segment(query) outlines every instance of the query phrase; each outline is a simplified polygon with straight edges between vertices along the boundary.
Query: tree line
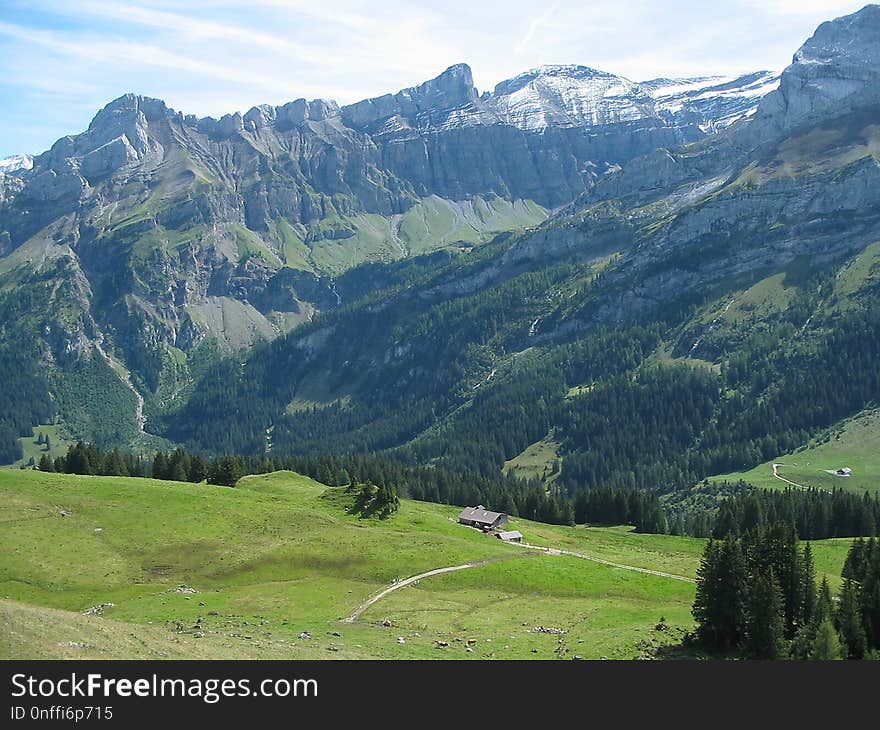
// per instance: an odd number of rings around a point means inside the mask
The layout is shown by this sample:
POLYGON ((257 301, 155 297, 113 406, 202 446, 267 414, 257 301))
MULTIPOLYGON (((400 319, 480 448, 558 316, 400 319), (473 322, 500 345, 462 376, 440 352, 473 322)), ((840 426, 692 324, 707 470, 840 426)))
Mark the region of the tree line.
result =
POLYGON ((826 578, 817 588, 811 547, 808 542, 801 548, 794 526, 783 521, 741 533, 731 533, 721 540, 709 539, 698 572, 696 597, 691 610, 698 626, 691 640, 712 653, 756 659, 848 659, 880 658, 880 543, 874 538, 854 541, 847 560, 840 597, 834 600, 826 578))
POLYGON ((867 540, 858 537, 853 543, 849 551, 842 571, 843 583, 840 598, 840 611, 844 619, 838 627, 841 632, 841 636, 852 658, 870 657, 880 659, 880 540, 873 537, 867 540))
POLYGON ((456 473, 433 468, 408 465, 387 457, 344 455, 271 456, 255 457, 225 455, 209 459, 181 448, 169 452, 159 451, 151 459, 114 449, 104 450, 94 445, 80 442, 71 446, 66 455, 51 459, 45 453, 38 466, 41 471, 112 476, 131 476, 232 486, 243 476, 289 469, 331 486, 376 485, 381 504, 390 504, 389 494, 421 501, 459 505, 483 504, 513 516, 551 524, 631 524, 640 532, 664 532, 667 526, 664 512, 655 494, 630 490, 602 489, 572 497, 548 490, 537 480, 528 482, 511 478, 491 479, 477 475, 456 473))
POLYGON ((38 359, 31 346, 23 343, 21 348, 0 346, 0 372, 4 378, 0 390, 0 463, 11 463, 22 458, 22 449, 18 439, 30 435, 34 426, 41 423, 48 423, 53 413, 53 407, 48 385, 38 365, 38 359))
POLYGON ((723 538, 732 533, 742 533, 781 521, 794 525, 800 539, 812 540, 839 537, 876 536, 880 520, 880 494, 872 495, 866 491, 862 496, 839 489, 829 492, 824 490, 788 488, 784 491, 764 490, 755 490, 737 493, 723 501, 718 509, 712 533, 715 538, 723 538))

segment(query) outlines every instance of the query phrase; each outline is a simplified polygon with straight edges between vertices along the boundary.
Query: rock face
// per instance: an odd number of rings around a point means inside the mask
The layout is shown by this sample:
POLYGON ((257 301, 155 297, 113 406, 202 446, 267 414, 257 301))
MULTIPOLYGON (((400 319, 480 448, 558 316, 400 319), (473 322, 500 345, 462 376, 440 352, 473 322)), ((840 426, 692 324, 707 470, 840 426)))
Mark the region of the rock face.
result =
POLYGON ((688 147, 658 150, 634 161, 616 174, 608 175, 552 221, 505 252, 503 268, 549 257, 591 257, 612 247, 621 256, 604 274, 606 288, 582 313, 590 318, 618 321, 628 319, 668 301, 694 296, 734 277, 747 278, 769 266, 782 267, 800 257, 816 263, 847 256, 880 238, 880 130, 880 6, 870 6, 853 15, 823 24, 795 55, 792 64, 782 73, 780 89, 764 96, 752 119, 688 147))
POLYGON ((660 147, 694 141, 755 111, 759 99, 778 84, 778 77, 765 71, 739 78, 665 79, 638 84, 613 74, 582 66, 543 66, 498 84, 493 91, 477 95, 468 66, 458 64, 424 85, 342 108, 344 123, 365 133, 380 147, 383 166, 412 184, 418 193, 458 198, 490 191, 501 196, 533 199, 546 206, 557 206, 568 202, 605 172, 660 147))
POLYGON ((880 5, 868 5, 857 13, 823 23, 814 34, 796 53, 792 63, 782 75, 779 89, 763 99, 758 112, 759 129, 764 133, 767 128, 777 131, 788 129, 832 113, 839 113, 880 102, 880 5))
POLYGON ((419 119, 420 126, 425 129, 441 125, 449 111, 463 107, 472 102, 476 98, 471 69, 465 64, 459 64, 449 68, 439 76, 418 86, 402 90, 394 95, 390 94, 352 104, 343 108, 342 113, 346 123, 351 127, 364 129, 375 128, 376 123, 383 123, 391 117, 401 117, 407 119, 419 119))
MULTIPOLYGON (((33 158, 28 155, 20 155, 10 157, 0 160, 0 205, 8 198, 12 197, 23 185, 19 178, 24 173, 31 169, 33 165, 33 158)), ((4 234, 0 233, 0 252, 3 248, 2 236, 4 234)))
POLYGON ((526 72, 481 95, 474 86, 470 68, 463 63, 418 86, 340 108, 334 101, 299 99, 277 107, 263 105, 216 119, 183 115, 157 100, 128 93, 100 110, 84 133, 61 138, 43 155, 0 165, 0 287, 28 287, 33 280, 53 282, 53 299, 32 317, 33 338, 42 345, 46 361, 58 364, 95 355, 120 374, 126 390, 144 390, 149 408, 164 408, 191 383, 190 358, 199 352, 228 353, 283 334, 321 311, 348 301, 346 287, 336 278, 363 261, 389 261, 417 253, 474 246, 500 232, 536 225, 614 171, 651 151, 701 139, 754 109, 764 76, 639 83, 582 66, 548 66, 526 72))

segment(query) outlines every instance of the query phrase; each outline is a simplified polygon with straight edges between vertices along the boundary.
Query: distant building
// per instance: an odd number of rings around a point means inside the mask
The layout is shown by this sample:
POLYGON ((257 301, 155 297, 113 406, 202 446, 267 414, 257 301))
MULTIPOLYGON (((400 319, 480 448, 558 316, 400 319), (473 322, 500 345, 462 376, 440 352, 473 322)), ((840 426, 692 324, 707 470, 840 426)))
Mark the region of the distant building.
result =
POLYGON ((476 507, 470 507, 466 508, 460 513, 459 518, 460 523, 485 530, 489 530, 498 528, 504 525, 508 520, 508 515, 502 513, 486 510, 481 504, 476 507))
POLYGON ((512 530, 510 531, 501 531, 496 534, 496 537, 506 542, 522 542, 523 536, 521 532, 516 530, 512 530))
POLYGON ((852 469, 848 467, 845 467, 838 469, 836 473, 841 476, 851 476, 852 474, 852 469))

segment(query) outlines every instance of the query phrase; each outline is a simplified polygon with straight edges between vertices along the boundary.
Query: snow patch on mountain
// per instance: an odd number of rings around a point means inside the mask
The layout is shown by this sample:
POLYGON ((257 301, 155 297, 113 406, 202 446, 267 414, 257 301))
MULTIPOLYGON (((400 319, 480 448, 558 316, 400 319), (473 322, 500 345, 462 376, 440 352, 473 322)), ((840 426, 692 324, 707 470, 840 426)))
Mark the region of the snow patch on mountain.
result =
POLYGON ((763 71, 741 76, 718 76, 677 79, 663 78, 637 83, 619 75, 580 65, 550 65, 537 67, 497 84, 493 90, 479 94, 473 86, 470 68, 459 63, 431 81, 417 87, 343 107, 342 114, 346 123, 382 137, 405 137, 413 131, 424 132, 488 125, 511 126, 527 132, 541 132, 549 128, 591 128, 657 119, 672 127, 698 126, 706 133, 728 126, 736 120, 753 114, 761 98, 778 86, 779 74, 763 71))
POLYGON ((32 169, 33 165, 33 158, 29 155, 18 155, 0 159, 0 173, 9 174, 14 174, 32 169))
MULTIPOLYGON (((549 127, 600 126, 655 118, 686 123, 702 116, 700 125, 706 132, 720 129, 754 113, 760 100, 779 86, 779 73, 762 71, 740 76, 718 76, 676 79, 663 78, 637 83, 620 76, 585 66, 541 66, 497 85, 492 93, 481 96, 485 109, 501 123, 527 130, 539 130, 549 127)), ((460 120, 468 115, 458 114, 460 120)))
POLYGON ((652 99, 634 83, 620 76, 582 66, 544 66, 526 72, 497 85, 488 102, 500 122, 528 130, 542 129, 551 126, 567 127, 582 126, 597 126, 638 120, 652 115, 652 99))
POLYGON ((722 129, 739 120, 754 114, 762 98, 779 87, 780 73, 772 71, 761 71, 738 77, 721 76, 686 79, 656 79, 644 82, 639 85, 648 90, 655 101, 655 109, 659 117, 672 116, 694 113, 704 117, 705 121, 701 127, 706 131, 722 129))

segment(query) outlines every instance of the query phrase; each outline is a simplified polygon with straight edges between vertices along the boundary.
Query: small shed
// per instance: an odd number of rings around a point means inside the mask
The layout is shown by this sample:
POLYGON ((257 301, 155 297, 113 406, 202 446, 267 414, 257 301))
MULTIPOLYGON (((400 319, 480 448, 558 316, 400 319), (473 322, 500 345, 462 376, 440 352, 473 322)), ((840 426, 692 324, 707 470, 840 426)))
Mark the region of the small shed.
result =
POLYGON ((485 530, 497 529, 506 523, 508 519, 507 514, 487 510, 481 504, 476 507, 469 507, 464 509, 459 516, 459 523, 485 530))
POLYGON ((496 537, 506 542, 515 542, 519 543, 522 542, 523 536, 521 532, 517 530, 511 530, 509 531, 501 531, 496 533, 496 537))
POLYGON ((848 467, 842 467, 844 468, 839 468, 836 473, 841 476, 851 476, 852 474, 852 469, 848 467))

